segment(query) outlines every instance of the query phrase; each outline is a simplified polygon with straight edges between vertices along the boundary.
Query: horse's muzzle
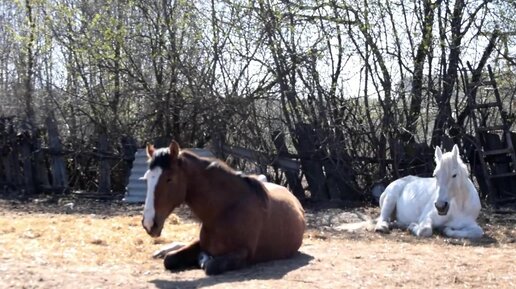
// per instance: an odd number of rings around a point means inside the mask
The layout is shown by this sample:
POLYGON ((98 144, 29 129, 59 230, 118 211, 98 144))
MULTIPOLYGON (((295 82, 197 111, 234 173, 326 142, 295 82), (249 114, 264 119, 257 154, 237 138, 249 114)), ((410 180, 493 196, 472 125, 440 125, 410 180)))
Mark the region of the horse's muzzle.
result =
POLYGON ((157 226, 156 222, 153 222, 153 225, 149 231, 145 225, 144 227, 143 220, 142 218, 142 226, 145 230, 151 237, 160 237, 161 233, 161 228, 158 227, 160 226, 157 226))
POLYGON ((448 213, 449 207, 449 203, 447 202, 442 202, 438 201, 434 203, 435 206, 439 215, 446 215, 448 213))

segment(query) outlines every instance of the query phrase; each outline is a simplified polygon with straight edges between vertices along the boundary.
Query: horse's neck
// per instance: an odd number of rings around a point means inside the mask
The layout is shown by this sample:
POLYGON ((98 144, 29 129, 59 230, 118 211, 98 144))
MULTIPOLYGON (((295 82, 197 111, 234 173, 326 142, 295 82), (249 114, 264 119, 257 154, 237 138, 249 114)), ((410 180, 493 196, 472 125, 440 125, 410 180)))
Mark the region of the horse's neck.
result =
POLYGON ((200 219, 203 224, 209 223, 210 220, 214 220, 222 212, 239 198, 238 192, 239 188, 242 184, 228 180, 227 172, 221 170, 213 169, 207 170, 200 160, 191 160, 189 164, 189 168, 187 172, 188 184, 187 183, 186 203, 191 209, 194 214, 200 219))

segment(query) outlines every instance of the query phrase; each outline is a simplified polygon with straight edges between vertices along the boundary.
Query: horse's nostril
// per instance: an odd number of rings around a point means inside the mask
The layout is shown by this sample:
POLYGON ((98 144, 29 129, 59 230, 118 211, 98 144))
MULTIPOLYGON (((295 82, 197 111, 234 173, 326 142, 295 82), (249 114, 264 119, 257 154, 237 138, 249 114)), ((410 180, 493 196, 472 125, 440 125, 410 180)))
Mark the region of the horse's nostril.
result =
POLYGON ((434 205, 437 210, 440 216, 441 215, 446 215, 449 208, 449 203, 447 202, 442 202, 438 201, 434 203, 434 205))
POLYGON ((449 202, 445 202, 437 201, 439 202, 435 202, 435 204, 434 204, 437 209, 440 210, 441 210, 447 207, 448 203, 449 202))

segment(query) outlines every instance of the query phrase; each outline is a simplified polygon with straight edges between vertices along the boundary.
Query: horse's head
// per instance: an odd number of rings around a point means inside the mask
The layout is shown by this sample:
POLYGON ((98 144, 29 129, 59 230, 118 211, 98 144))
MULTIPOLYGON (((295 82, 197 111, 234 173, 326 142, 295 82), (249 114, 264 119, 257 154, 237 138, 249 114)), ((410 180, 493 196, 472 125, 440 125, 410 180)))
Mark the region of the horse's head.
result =
POLYGON ((445 215, 448 213, 450 200, 457 196, 454 196, 464 190, 459 189, 464 183, 464 179, 468 177, 467 167, 466 166, 461 159, 459 155, 459 150, 456 144, 451 151, 443 154, 440 148, 436 146, 435 153, 435 158, 436 166, 433 174, 436 179, 437 183, 438 194, 434 204, 439 215, 445 215))
POLYGON ((184 181, 184 172, 179 155, 180 148, 176 141, 172 141, 168 148, 155 149, 151 144, 147 146, 147 154, 149 158, 149 168, 141 179, 147 180, 147 192, 143 215, 142 224, 148 234, 154 237, 160 237, 164 222, 173 210, 175 208, 184 202, 186 193, 186 185, 184 181))

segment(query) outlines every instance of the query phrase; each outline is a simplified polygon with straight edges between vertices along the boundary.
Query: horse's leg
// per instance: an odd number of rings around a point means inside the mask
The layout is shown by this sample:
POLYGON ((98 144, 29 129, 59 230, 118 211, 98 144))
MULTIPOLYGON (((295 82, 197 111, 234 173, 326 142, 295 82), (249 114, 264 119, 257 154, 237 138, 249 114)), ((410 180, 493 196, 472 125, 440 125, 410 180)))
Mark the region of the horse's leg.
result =
POLYGON ((403 189, 404 183, 396 181, 389 185, 380 197, 380 205, 381 211, 377 223, 375 227, 375 231, 385 233, 389 233, 389 223, 394 212, 396 208, 396 204, 402 189, 403 189))
POLYGON ((412 223, 408 226, 408 230, 418 237, 428 237, 432 236, 433 232, 432 225, 432 221, 430 217, 426 217, 428 218, 423 219, 423 221, 419 223, 412 223))
POLYGON ((247 249, 242 249, 235 252, 224 255, 213 257, 204 262, 203 266, 206 274, 209 275, 215 275, 220 274, 227 271, 239 269, 245 267, 247 263, 248 251, 247 249))
POLYGON ((186 244, 178 242, 173 242, 171 243, 166 245, 153 253, 153 258, 162 258, 167 254, 171 252, 179 249, 185 246, 186 244))
POLYGON ((164 265, 167 270, 177 270, 190 267, 198 266, 198 259, 200 252, 201 254, 201 249, 199 240, 197 240, 177 250, 167 254, 164 259, 164 265))
POLYGON ((484 233, 482 229, 478 224, 474 223, 471 224, 465 227, 458 229, 456 229, 450 226, 451 227, 445 227, 443 231, 446 236, 454 238, 462 238, 477 239, 482 237, 484 233))

